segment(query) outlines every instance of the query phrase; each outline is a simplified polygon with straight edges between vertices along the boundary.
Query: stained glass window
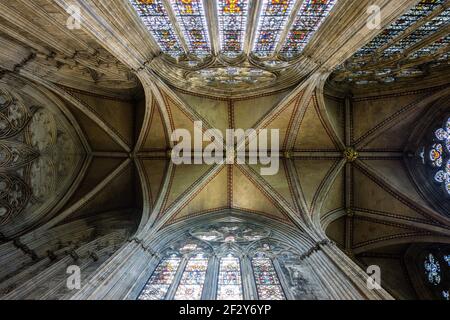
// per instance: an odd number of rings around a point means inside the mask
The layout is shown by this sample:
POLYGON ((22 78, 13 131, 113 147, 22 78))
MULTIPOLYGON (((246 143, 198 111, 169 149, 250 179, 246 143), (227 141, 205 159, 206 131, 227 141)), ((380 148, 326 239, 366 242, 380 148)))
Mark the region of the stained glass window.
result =
POLYGON ((288 35, 285 43, 281 51, 282 55, 286 57, 291 57, 300 54, 328 15, 335 4, 337 0, 305 0, 302 5, 291 29, 288 35))
POLYGON ((450 299, 450 290, 444 290, 443 289, 442 294, 443 299, 449 301, 450 299))
POLYGON ((440 50, 449 46, 450 46, 450 36, 448 35, 436 41, 431 44, 413 52, 410 57, 410 59, 414 59, 419 58, 425 56, 430 56, 437 53, 440 50))
POLYGON ((281 286, 277 275, 272 263, 271 259, 263 255, 258 255, 252 259, 253 269, 257 287, 258 295, 260 300, 284 300, 285 296, 281 286))
POLYGON ((184 271, 179 285, 175 295, 175 300, 200 300, 201 298, 204 283, 207 269, 208 265, 208 259, 203 254, 199 254, 189 259, 184 271))
POLYGON ((279 277, 289 273, 291 269, 286 269, 286 253, 291 251, 290 263, 297 263, 297 254, 278 241, 270 238, 270 230, 263 227, 246 223, 226 222, 222 221, 210 224, 194 227, 173 243, 168 244, 160 254, 164 257, 154 271, 143 290, 138 299, 143 300, 160 300, 164 299, 187 300, 199 300, 203 298, 222 300, 243 300, 246 295, 257 296, 261 300, 286 300, 286 295, 279 277), (240 267, 242 263, 251 263, 250 274, 244 274, 245 270, 240 267), (244 277, 249 280, 254 279, 256 286, 244 286, 244 277), (278 257, 277 265, 274 265, 273 257, 278 257), (252 254, 252 258, 246 258, 249 250, 252 254), (214 254, 217 258, 210 261, 209 257, 214 254), (205 283, 218 285, 205 287, 205 283))
POLYGON ((184 51, 176 34, 173 27, 166 10, 163 4, 163 0, 130 0, 133 6, 144 23, 163 52, 174 57, 182 55, 184 51))
POLYGON ((450 267, 450 255, 446 255, 443 257, 445 262, 447 262, 448 267, 450 267))
POLYGON ((367 56, 373 54, 377 49, 381 48, 386 45, 392 40, 414 24, 421 19, 428 16, 433 13, 433 11, 441 5, 445 3, 446 0, 422 0, 414 7, 384 30, 368 44, 357 52, 355 55, 355 57, 367 56))
POLYGON ((220 259, 220 267, 219 272, 218 285, 217 300, 242 300, 243 298, 240 263, 239 259, 231 255, 220 259))
POLYGON ((438 261, 433 254, 430 253, 426 258, 424 262, 424 266, 426 275, 429 283, 434 285, 438 285, 441 281, 441 270, 440 265, 438 261))
POLYGON ((205 13, 202 0, 170 0, 178 22, 189 47, 190 52, 191 52, 198 56, 205 56, 210 54, 210 44, 207 25, 205 15, 205 13))
POLYGON ((172 257, 167 259, 162 260, 153 273, 147 284, 138 299, 141 300, 163 300, 165 297, 170 286, 173 281, 181 260, 180 258, 176 257, 172 257))
POLYGON ((449 290, 450 286, 450 260, 449 247, 442 244, 438 244, 428 248, 424 256, 424 279, 428 287, 432 294, 432 296, 438 299, 450 300, 449 290))
POLYGON ((247 23, 248 5, 248 0, 218 0, 218 9, 219 31, 220 36, 221 52, 230 57, 235 57, 243 51, 243 43, 244 41, 247 23))
POLYGON ((260 57, 266 57, 272 55, 280 38, 281 33, 285 27, 295 1, 293 0, 263 0, 263 2, 258 24, 256 37, 255 38, 255 42, 253 46, 253 52, 260 57))
POLYGON ((402 39, 390 47, 386 49, 383 53, 383 57, 390 57, 393 55, 402 53, 406 49, 411 47, 415 44, 424 39, 431 34, 437 32, 441 28, 447 26, 450 19, 450 9, 447 9, 439 15, 423 25, 406 37, 402 39))
POLYGON ((437 129, 434 133, 434 141, 427 153, 428 155, 426 160, 430 163, 431 167, 435 169, 434 173, 434 181, 442 185, 447 193, 450 195, 450 119, 449 117, 442 127, 437 129))

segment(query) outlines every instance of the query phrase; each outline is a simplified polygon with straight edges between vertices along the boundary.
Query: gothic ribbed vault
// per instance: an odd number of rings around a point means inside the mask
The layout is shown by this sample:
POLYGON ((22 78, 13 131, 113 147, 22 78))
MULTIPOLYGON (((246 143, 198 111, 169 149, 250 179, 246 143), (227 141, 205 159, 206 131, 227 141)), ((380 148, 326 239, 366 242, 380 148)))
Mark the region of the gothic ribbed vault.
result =
MULTIPOLYGON (((166 14, 180 43, 166 48, 136 8, 152 1, 105 0, 19 0, 0 2, 0 103, 0 182, 9 188, 10 195, 0 199, 0 297, 6 299, 136 299, 158 263, 163 242, 182 230, 215 221, 247 221, 276 230, 277 235, 298 233, 298 239, 291 240, 313 271, 316 265, 320 288, 335 288, 326 297, 318 293, 315 298, 346 299, 404 299, 431 298, 427 288, 413 271, 414 254, 429 244, 450 244, 450 217, 444 207, 433 205, 417 169, 417 152, 436 118, 449 110, 448 43, 448 1, 436 1, 422 18, 408 26, 406 32, 387 39, 382 37, 410 12, 428 1, 408 0, 333 1, 302 44, 288 50, 287 44, 293 40, 305 1, 292 1, 282 29, 271 50, 258 48, 260 11, 270 1, 247 1, 246 18, 239 49, 225 47, 216 1, 205 1, 203 18, 209 41, 206 53, 192 46, 174 9, 166 14), (170 156, 175 143, 168 138, 177 128, 192 131, 199 120, 204 129, 280 129, 280 169, 275 176, 261 176, 259 164, 174 165, 170 156), (65 287, 67 265, 80 265, 83 275, 82 289, 74 292, 65 287), (368 265, 379 265, 383 271, 383 290, 366 289, 368 265), (372 5, 380 7, 381 28, 367 28, 367 8, 372 5), (82 19, 79 28, 67 28, 68 8, 80 8, 82 19), (417 40, 403 51, 399 43, 414 34, 417 40), (419 36, 416 31, 431 22, 431 31, 419 36)), ((172 1, 154 0, 170 10, 172 1)), ((250 144, 246 139, 236 142, 236 148, 250 144)))

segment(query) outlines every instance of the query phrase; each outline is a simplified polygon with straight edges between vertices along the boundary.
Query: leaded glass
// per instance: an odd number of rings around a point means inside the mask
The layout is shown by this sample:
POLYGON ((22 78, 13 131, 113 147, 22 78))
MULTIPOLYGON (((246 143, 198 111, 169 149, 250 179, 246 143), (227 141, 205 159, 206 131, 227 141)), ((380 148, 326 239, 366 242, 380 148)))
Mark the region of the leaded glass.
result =
POLYGON ((258 24, 253 51, 258 57, 267 57, 273 54, 277 44, 279 41, 281 33, 285 27, 295 1, 293 0, 263 0, 263 2, 258 24))
POLYGON ((437 138, 437 139, 442 141, 448 138, 449 135, 447 131, 442 128, 438 128, 440 129, 436 130, 435 134, 437 138))
POLYGON ((425 56, 430 56, 436 53, 441 49, 448 47, 450 44, 450 36, 448 35, 436 41, 429 45, 419 49, 414 52, 413 53, 409 58, 413 59, 419 58, 425 56))
POLYGON ((297 55, 302 52, 305 47, 309 42, 311 38, 318 29, 336 3, 336 0, 305 0, 302 5, 299 11, 292 27, 288 35, 285 43, 281 51, 282 54, 287 57, 291 57, 297 55))
POLYGON ((440 182, 438 183, 443 183, 445 181, 449 178, 447 173, 442 170, 441 170, 437 172, 435 176, 435 181, 440 182))
POLYGON ((449 292, 450 290, 444 290, 443 289, 442 294, 443 299, 449 301, 450 299, 450 294, 449 292))
POLYGON ((184 36, 187 41, 190 52, 198 56, 205 56, 210 54, 210 44, 207 25, 205 17, 205 13, 202 0, 171 0, 171 4, 184 36))
POLYGON ((184 271, 179 285, 175 295, 175 300, 200 300, 201 298, 204 283, 207 269, 208 265, 208 258, 201 254, 200 254, 189 259, 184 271))
POLYGON ((263 256, 257 256, 252 259, 253 268, 259 299, 262 300, 284 300, 285 298, 284 293, 282 289, 277 275, 272 262, 270 258, 263 256))
POLYGON ((181 259, 177 257, 173 257, 162 260, 161 262, 155 270, 152 275, 139 297, 138 300, 162 300, 164 299, 171 284, 174 279, 176 273, 180 263, 181 259))
POLYGON ((372 54, 380 48, 388 44, 392 40, 419 20, 430 15, 436 8, 445 3, 446 0, 422 0, 414 7, 394 22, 387 28, 384 30, 368 44, 357 52, 355 55, 355 57, 367 56, 372 54))
POLYGON ((224 54, 230 57, 235 57, 243 51, 243 44, 246 30, 248 9, 248 0, 218 0, 218 15, 221 50, 224 54))
POLYGON ((427 159, 426 159, 433 168, 437 168, 437 171, 433 172, 434 177, 434 181, 442 185, 446 193, 450 195, 450 118, 447 119, 442 127, 435 130, 434 133, 434 142, 429 149, 427 159))
POLYGON ((433 166, 440 167, 442 166, 443 161, 442 157, 443 149, 442 144, 436 143, 438 144, 434 144, 431 150, 429 156, 433 166))
POLYGON ((447 262, 449 268, 450 266, 450 255, 447 255, 443 257, 446 262, 447 262))
POLYGON ((233 256, 228 256, 220 259, 220 263, 218 283, 217 300, 242 300, 243 298, 240 263, 239 259, 233 256))
POLYGON ((130 0, 131 3, 143 22, 150 32, 155 40, 158 44, 163 52, 174 57, 182 55, 184 51, 176 34, 173 27, 166 10, 163 4, 163 0, 130 0))
POLYGON ((447 25, 450 18, 450 9, 447 9, 439 15, 423 25, 406 37, 402 39, 390 47, 386 49, 383 53, 383 57, 389 57, 395 54, 400 54, 406 49, 411 47, 415 44, 424 39, 433 33, 438 31, 442 27, 447 25))
POLYGON ((424 264, 425 272, 428 282, 434 285, 438 285, 441 281, 441 272, 440 265, 438 261, 434 256, 434 255, 430 253, 426 258, 424 264))

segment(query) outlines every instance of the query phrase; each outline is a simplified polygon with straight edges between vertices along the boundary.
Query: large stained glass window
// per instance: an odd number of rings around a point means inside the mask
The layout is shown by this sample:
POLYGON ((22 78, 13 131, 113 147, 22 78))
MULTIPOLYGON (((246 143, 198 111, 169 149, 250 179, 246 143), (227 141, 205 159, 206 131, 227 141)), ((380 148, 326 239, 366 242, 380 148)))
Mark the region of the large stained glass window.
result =
POLYGON ((293 0, 263 0, 263 2, 258 24, 257 31, 253 48, 253 52, 260 57, 267 57, 273 55, 280 38, 281 33, 285 28, 290 14, 295 1, 293 0))
POLYGON ((448 246, 439 245, 435 245, 431 248, 425 251, 423 264, 424 274, 424 279, 433 296, 439 299, 450 300, 450 264, 449 262, 450 258, 448 246))
MULTIPOLYGON (((288 279, 293 277, 291 274, 292 264, 298 264, 298 253, 294 253, 289 247, 277 240, 270 238, 271 232, 262 226, 254 225, 247 223, 221 222, 194 227, 184 234, 173 243, 169 243, 161 253, 163 258, 149 279, 138 299, 143 300, 159 300, 164 299, 187 300, 213 299, 222 300, 242 300, 247 296, 256 296, 261 300, 285 300, 286 296, 281 284, 284 284, 291 290, 298 284, 291 285, 288 279), (243 278, 253 282, 255 286, 244 286, 243 278), (289 252, 289 262, 286 257, 287 252, 289 252), (277 256, 277 266, 273 263, 277 256), (211 255, 216 258, 210 260, 211 255), (249 274, 245 274, 246 269, 249 274)), ((296 279, 302 279, 301 286, 306 286, 305 278, 298 275, 300 271, 296 268, 296 279)), ((306 292, 302 291, 296 296, 305 297, 306 292)))
POLYGON ((248 0, 218 0, 218 12, 219 28, 221 51, 222 53, 231 58, 238 56, 243 50, 243 43, 244 41, 247 23, 248 5, 248 0))
POLYGON ((163 0, 130 0, 133 6, 144 23, 163 52, 174 57, 181 56, 184 52, 166 10, 163 4, 163 0))
POLYGON ((151 277, 138 299, 141 300, 163 300, 165 297, 169 288, 173 281, 181 260, 181 259, 175 256, 162 260, 153 273, 151 277))
POLYGON ((400 54, 405 50, 411 47, 420 41, 424 39, 442 28, 447 26, 450 19, 450 9, 447 9, 439 15, 423 25, 406 37, 402 39, 390 47, 386 49, 383 53, 383 57, 390 57, 396 54, 400 54))
POLYGON ((448 118, 442 127, 437 129, 434 133, 434 139, 433 143, 429 149, 427 158, 426 159, 431 166, 434 170, 434 181, 437 183, 442 185, 446 193, 450 196, 450 118, 448 118))
POLYGON ((203 0, 170 0, 178 22, 189 47, 190 52, 198 56, 206 56, 210 54, 210 44, 207 26, 203 4, 203 0))
POLYGON ((271 259, 263 255, 256 255, 252 260, 253 269, 256 282, 257 289, 258 295, 260 300, 284 300, 285 296, 281 286, 276 272, 272 263, 271 259))
POLYGON ((199 254, 189 259, 184 271, 179 285, 175 295, 175 300, 200 300, 202 293, 206 275, 206 271, 208 266, 208 260, 203 254, 199 254))
POLYGON ((218 285, 217 300, 242 300, 243 296, 240 263, 239 258, 229 255, 220 259, 220 264, 218 281, 218 285))
POLYGON ((428 16, 433 13, 433 11, 446 2, 446 0, 422 0, 414 7, 394 22, 387 28, 384 30, 368 44, 357 52, 354 57, 369 56, 379 49, 385 46, 392 40, 398 36, 404 31, 410 27, 415 23, 421 19, 428 16))
POLYGON ((435 54, 440 50, 450 46, 450 35, 448 35, 436 41, 425 47, 419 49, 415 51, 410 55, 410 59, 415 59, 426 56, 431 56, 435 54))
POLYGON ((284 56, 289 58, 301 53, 319 27, 328 15, 335 4, 337 0, 305 0, 302 5, 291 29, 288 34, 287 38, 281 52, 284 56))

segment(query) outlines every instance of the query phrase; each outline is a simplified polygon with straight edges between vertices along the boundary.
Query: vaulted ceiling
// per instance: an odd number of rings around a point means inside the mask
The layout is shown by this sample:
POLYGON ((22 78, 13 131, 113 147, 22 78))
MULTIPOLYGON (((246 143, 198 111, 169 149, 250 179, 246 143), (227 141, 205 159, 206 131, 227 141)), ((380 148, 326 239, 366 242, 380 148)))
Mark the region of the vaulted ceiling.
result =
MULTIPOLYGON (((33 241, 41 234, 54 234, 81 224, 105 237, 105 229, 114 230, 112 237, 119 243, 127 236, 138 238, 182 220, 215 212, 231 210, 250 216, 260 215, 297 227, 318 241, 327 236, 361 266, 376 261, 389 267, 387 290, 396 297, 413 298, 417 295, 404 272, 404 258, 411 242, 450 242, 450 218, 432 207, 413 181, 406 160, 415 155, 411 138, 416 127, 436 104, 445 105, 450 94, 448 73, 448 1, 387 0, 335 1, 258 1, 80 0, 34 1, 18 0, 0 3, 0 87, 17 96, 27 96, 30 105, 46 107, 62 119, 57 123, 70 129, 79 163, 71 163, 70 187, 63 182, 55 203, 45 203, 49 210, 35 214, 32 207, 19 211, 6 222, 0 221, 1 241, 6 245, 13 242, 27 255, 45 256, 47 252, 33 241), (261 165, 234 164, 200 165, 174 165, 169 159, 174 143, 168 138, 175 129, 194 130, 194 121, 202 121, 204 129, 280 129, 281 167, 275 176, 260 175, 261 165), (367 9, 368 5, 379 5, 382 28, 367 28, 367 9), (70 6, 80 7, 82 20, 79 29, 68 29, 66 25, 70 6), (193 33, 187 20, 192 15, 202 28, 193 33), (241 25, 232 34, 226 28, 231 22, 241 25), (316 12, 312 19, 307 12, 316 12), (411 69, 423 71, 420 75, 411 69)), ((0 174, 15 174, 17 167, 3 168, 0 174)), ((52 159, 57 165, 68 159, 52 159)), ((243 139, 236 147, 250 143, 243 139)), ((35 158, 24 161, 29 165, 35 158)), ((80 231, 80 239, 87 235, 80 231)))

